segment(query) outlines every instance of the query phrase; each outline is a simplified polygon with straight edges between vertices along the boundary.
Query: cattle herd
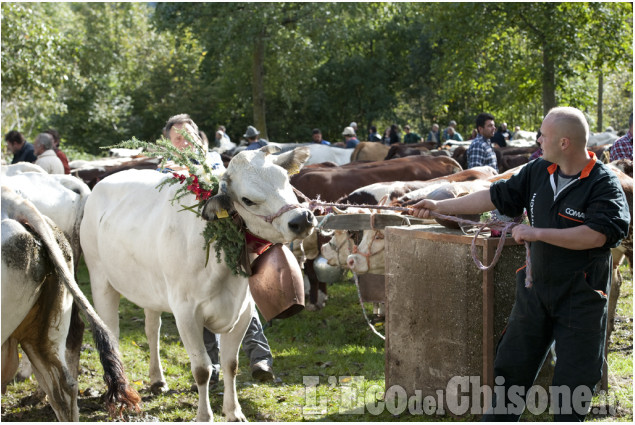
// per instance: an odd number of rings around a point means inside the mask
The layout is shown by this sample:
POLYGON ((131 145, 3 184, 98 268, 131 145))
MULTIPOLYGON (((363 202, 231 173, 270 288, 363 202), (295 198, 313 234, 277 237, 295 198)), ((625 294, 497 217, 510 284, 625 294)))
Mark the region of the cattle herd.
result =
MULTIPOLYGON (((199 393, 196 421, 213 420, 208 394, 211 367, 202 338, 204 327, 221 334, 221 365, 224 375, 223 412, 227 420, 246 421, 237 398, 235 381, 240 343, 250 320, 253 303, 246 277, 234 274, 224 263, 207 262, 201 234, 208 220, 215 220, 222 211, 241 218, 246 229, 258 237, 274 243, 290 244, 304 268, 308 286, 306 306, 316 310, 325 304, 328 282, 322 281, 313 263, 323 257, 332 268, 352 270, 356 273, 384 274, 384 231, 372 229, 353 236, 350 231, 318 229, 317 215, 378 212, 358 205, 407 206, 423 198, 440 199, 458 197, 489 186, 494 181, 508 178, 525 165, 536 146, 532 140, 518 142, 516 146, 496 149, 501 174, 486 166, 466 170, 464 143, 437 150, 425 143, 389 147, 378 143, 361 142, 354 150, 313 144, 268 147, 223 156, 226 170, 220 178, 220 192, 206 201, 201 216, 182 211, 180 206, 171 202, 177 186, 156 187, 170 176, 156 171, 160 160, 144 157, 141 151, 117 151, 111 159, 71 162, 71 176, 50 175, 30 163, 2 166, 2 390, 4 394, 18 368, 18 345, 22 348, 32 365, 37 380, 59 421, 78 421, 77 382, 83 322, 77 317, 81 309, 91 326, 107 383, 106 404, 113 414, 118 409, 139 410, 140 396, 129 386, 118 349, 119 321, 118 307, 120 295, 144 309, 150 359, 149 372, 152 392, 168 390, 159 356, 160 315, 163 311, 172 313, 191 364, 191 371, 199 393), (94 309, 79 288, 74 276, 81 255, 89 269, 94 309), (351 205, 346 208, 311 207, 307 200, 351 205)), ((620 180, 632 208, 632 161, 622 160, 610 165, 620 180)), ((613 253, 616 267, 625 256, 632 265, 632 225, 628 239, 613 253)), ((609 143, 591 147, 601 159, 609 143)), ((196 204, 193 195, 180 204, 196 204)), ((450 228, 457 224, 440 222, 450 228)), ((400 214, 391 210, 382 214, 400 214)))

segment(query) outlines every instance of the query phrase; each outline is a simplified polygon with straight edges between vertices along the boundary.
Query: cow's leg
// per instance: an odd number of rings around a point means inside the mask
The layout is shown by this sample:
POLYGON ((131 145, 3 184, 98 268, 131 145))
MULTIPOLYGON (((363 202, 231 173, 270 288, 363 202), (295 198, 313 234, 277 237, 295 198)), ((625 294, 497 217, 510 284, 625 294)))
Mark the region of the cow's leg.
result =
POLYGON ((226 334, 221 334, 220 348, 221 354, 221 368, 223 372, 224 387, 223 410, 227 421, 246 421, 237 398, 236 389, 236 377, 238 370, 238 355, 241 344, 251 320, 254 306, 252 302, 249 308, 245 310, 232 330, 226 334))
POLYGON ((94 307, 100 317, 112 333, 118 346, 119 338, 119 310, 120 294, 113 288, 105 277, 105 274, 98 271, 90 274, 91 289, 94 307))
POLYGON ((161 319, 161 312, 145 309, 145 330, 148 342, 150 354, 150 371, 151 391, 154 395, 169 390, 163 374, 160 359, 159 347, 161 319))
POLYGON ((309 302, 312 304, 317 305, 318 301, 318 297, 319 285, 320 283, 315 272, 314 267, 314 260, 307 259, 304 265, 304 269, 310 283, 309 294, 309 302))
POLYGON ((187 303, 177 308, 173 308, 173 312, 178 330, 182 341, 190 359, 191 365, 191 370, 198 389, 199 399, 196 422, 209 422, 213 421, 213 414, 209 403, 208 384, 213 371, 213 367, 204 345, 203 336, 203 331, 204 327, 201 318, 197 317, 190 304, 187 303))
MULTIPOLYGON (((59 421, 79 421, 77 404, 78 386, 66 365, 65 358, 65 334, 55 335, 47 341, 40 341, 33 344, 23 342, 21 345, 31 360, 36 378, 40 386, 47 395, 50 403, 59 421)), ((52 333, 57 333, 53 331, 48 334, 50 338, 52 333)))
POLYGON ((1 391, 3 395, 6 391, 7 384, 12 380, 16 373, 19 365, 18 346, 18 342, 16 339, 9 337, 2 345, 1 349, 2 353, 1 358, 1 391))
POLYGON ((37 381, 48 397, 50 403, 59 421, 78 421, 78 408, 77 404, 78 386, 66 364, 66 341, 70 327, 73 298, 51 275, 43 287, 43 291, 36 306, 31 310, 14 334, 19 341, 22 348, 32 363, 37 381))

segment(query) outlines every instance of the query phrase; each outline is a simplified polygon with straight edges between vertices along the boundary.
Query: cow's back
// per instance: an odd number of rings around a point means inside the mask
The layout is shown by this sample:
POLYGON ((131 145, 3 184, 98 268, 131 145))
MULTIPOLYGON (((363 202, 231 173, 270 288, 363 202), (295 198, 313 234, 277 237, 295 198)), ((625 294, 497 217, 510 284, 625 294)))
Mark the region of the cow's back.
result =
POLYGON ((319 195, 323 201, 334 201, 350 193, 359 188, 373 183, 398 181, 427 180, 437 177, 453 174, 462 170, 459 164, 454 160, 448 157, 412 156, 385 161, 367 162, 354 167, 354 162, 344 167, 301 170, 299 175, 292 176, 291 181, 292 185, 309 197, 315 199, 319 195))
MULTIPOLYGON (((229 270, 217 264, 212 250, 208 267, 204 267, 206 259, 202 234, 206 223, 189 211, 181 211, 181 205, 191 206, 196 203, 194 197, 189 195, 172 205, 171 201, 179 185, 165 185, 159 190, 156 186, 170 176, 151 170, 127 170, 108 177, 96 185, 86 204, 80 232, 82 247, 92 280, 94 275, 99 279, 106 279, 116 290, 141 307, 170 312, 169 299, 176 287, 182 293, 193 291, 200 285, 207 285, 213 290, 211 283, 223 277, 228 278, 229 270)), ((211 296, 208 292, 202 296, 211 296)))

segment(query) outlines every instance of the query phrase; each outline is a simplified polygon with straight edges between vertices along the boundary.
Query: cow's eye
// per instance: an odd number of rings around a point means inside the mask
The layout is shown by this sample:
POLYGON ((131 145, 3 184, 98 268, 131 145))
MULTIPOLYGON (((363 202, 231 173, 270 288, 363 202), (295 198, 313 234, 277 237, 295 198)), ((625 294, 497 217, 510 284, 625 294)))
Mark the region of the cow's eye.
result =
POLYGON ((251 206, 255 205, 255 203, 249 199, 245 197, 242 197, 242 202, 247 206, 251 206))

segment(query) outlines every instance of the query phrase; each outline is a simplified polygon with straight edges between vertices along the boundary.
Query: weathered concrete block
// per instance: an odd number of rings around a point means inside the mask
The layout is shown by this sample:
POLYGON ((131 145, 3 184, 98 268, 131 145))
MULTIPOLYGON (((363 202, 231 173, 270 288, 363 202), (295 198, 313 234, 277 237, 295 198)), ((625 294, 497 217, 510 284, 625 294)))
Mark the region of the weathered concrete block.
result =
MULTIPOLYGON (((415 390, 421 390, 423 397, 430 395, 437 397, 437 390, 445 391, 449 381, 456 376, 479 376, 481 384, 491 382, 495 345, 502 333, 515 299, 515 276, 517 269, 525 265, 525 248, 509 238, 498 262, 488 277, 473 262, 471 254, 472 236, 435 225, 405 227, 390 227, 386 229, 386 388, 396 385, 403 387, 409 396, 415 394, 415 390), (490 280, 490 290, 484 293, 483 284, 490 280)), ((483 263, 489 264, 498 240, 478 237, 477 254, 483 263), (490 259, 483 259, 485 249, 490 259)))

